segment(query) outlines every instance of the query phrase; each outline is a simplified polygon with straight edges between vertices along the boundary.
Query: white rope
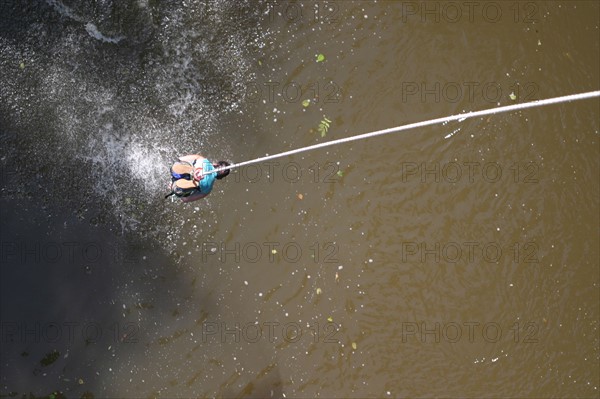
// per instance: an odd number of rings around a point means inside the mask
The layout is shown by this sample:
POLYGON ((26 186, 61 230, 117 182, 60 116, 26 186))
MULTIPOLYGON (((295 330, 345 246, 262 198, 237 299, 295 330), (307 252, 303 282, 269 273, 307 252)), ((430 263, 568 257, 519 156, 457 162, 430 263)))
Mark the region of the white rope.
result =
POLYGON ((558 97, 524 103, 505 106, 461 114, 414 123, 357 135, 316 144, 276 154, 266 156, 215 169, 207 174, 216 173, 222 170, 237 168, 248 165, 295 154, 344 143, 402 131, 426 126, 441 123, 457 120, 461 122, 465 119, 495 114, 560 103, 586 99, 600 96, 600 91, 595 91, 558 97))

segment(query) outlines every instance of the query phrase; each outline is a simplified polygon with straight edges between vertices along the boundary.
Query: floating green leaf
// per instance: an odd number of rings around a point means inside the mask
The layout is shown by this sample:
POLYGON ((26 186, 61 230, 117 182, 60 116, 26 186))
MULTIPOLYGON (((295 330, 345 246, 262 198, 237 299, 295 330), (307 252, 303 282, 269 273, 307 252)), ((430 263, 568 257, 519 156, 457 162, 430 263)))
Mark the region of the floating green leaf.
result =
POLYGON ((310 99, 306 99, 302 101, 302 106, 306 108, 307 107, 310 105, 311 101, 310 99))
POLYGON ((321 137, 325 137, 329 129, 331 121, 325 115, 324 118, 320 123, 318 127, 318 131, 321 135, 321 137))
POLYGON ((509 95, 510 99, 514 101, 518 98, 517 97, 514 93, 515 92, 511 92, 509 95))
POLYGON ((19 64, 19 68, 21 69, 24 69, 25 68, 25 64, 26 63, 22 62, 19 64))
POLYGON ((325 60, 325 56, 322 54, 318 54, 316 57, 316 62, 323 62, 325 60))
POLYGON ((339 177, 343 177, 344 174, 343 171, 339 170, 338 169, 337 174, 339 177))

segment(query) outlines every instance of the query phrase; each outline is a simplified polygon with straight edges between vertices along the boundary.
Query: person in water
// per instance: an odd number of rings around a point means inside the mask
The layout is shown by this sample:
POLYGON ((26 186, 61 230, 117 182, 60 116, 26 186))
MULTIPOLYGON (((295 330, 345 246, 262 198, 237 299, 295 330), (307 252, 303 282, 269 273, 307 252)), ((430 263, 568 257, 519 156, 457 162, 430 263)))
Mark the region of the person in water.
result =
POLYGON ((209 173, 216 169, 225 167, 231 165, 225 161, 220 161, 214 164, 204 157, 195 153, 194 155, 187 155, 179 158, 179 162, 175 162, 171 169, 172 181, 170 185, 171 193, 167 197, 174 194, 182 199, 183 202, 192 202, 206 197, 212 190, 215 180, 221 180, 229 174, 229 169, 221 170, 217 172, 209 173))

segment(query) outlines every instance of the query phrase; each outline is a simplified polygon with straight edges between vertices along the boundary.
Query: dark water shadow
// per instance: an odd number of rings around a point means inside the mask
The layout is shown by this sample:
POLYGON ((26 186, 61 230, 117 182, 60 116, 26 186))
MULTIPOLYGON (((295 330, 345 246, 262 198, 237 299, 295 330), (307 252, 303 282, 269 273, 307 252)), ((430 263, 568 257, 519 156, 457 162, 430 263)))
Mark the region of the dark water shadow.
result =
MULTIPOLYGON (((1 290, 0 300, 1 326, 0 342, 2 367, 0 393, 7 395, 11 393, 45 395, 55 391, 79 397, 87 391, 102 396, 113 391, 109 383, 117 375, 125 375, 129 370, 131 361, 137 359, 150 345, 164 341, 195 320, 174 319, 174 315, 189 303, 193 291, 202 289, 191 286, 186 277, 184 264, 163 251, 159 243, 151 241, 141 242, 117 234, 105 226, 91 226, 88 220, 82 221, 66 210, 49 207, 42 208, 22 207, 18 200, 2 198, 0 202, 1 290)), ((206 297, 199 306, 207 315, 216 312, 216 306, 206 297)))
POLYGON ((256 376, 256 380, 249 382, 238 392, 236 392, 232 389, 228 388, 223 391, 222 396, 218 395, 224 399, 250 399, 283 398, 282 382, 278 367, 274 365, 272 365, 256 376))

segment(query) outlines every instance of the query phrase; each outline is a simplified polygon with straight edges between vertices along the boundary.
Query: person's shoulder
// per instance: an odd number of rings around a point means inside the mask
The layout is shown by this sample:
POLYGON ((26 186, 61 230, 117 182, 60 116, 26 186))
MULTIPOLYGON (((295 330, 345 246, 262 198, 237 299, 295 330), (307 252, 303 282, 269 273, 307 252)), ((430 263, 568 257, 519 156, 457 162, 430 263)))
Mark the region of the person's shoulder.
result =
POLYGON ((199 166, 205 164, 207 160, 205 157, 199 156, 193 160, 193 164, 197 166, 199 166))

